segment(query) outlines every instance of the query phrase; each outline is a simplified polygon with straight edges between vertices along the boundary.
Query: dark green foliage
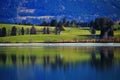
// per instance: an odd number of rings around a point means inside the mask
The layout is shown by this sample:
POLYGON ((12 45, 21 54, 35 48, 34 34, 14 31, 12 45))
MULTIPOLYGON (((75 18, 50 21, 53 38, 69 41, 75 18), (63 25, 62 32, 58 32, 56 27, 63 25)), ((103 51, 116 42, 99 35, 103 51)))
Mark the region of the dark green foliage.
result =
POLYGON ((2 37, 2 30, 0 28, 0 37, 2 37))
POLYGON ((64 26, 60 20, 57 25, 57 28, 58 26, 61 31, 65 31, 64 26))
POLYGON ((48 27, 46 28, 45 26, 43 29, 43 34, 50 34, 50 31, 48 27))
POLYGON ((42 26, 48 26, 49 24, 47 21, 43 21, 41 25, 42 26))
POLYGON ((66 26, 69 27, 71 26, 70 22, 68 21, 67 20, 66 26))
POLYGON ((24 34, 24 28, 22 26, 21 33, 23 36, 24 34))
POLYGON ((91 21, 89 24, 89 26, 93 28, 94 27, 95 29, 94 25, 94 21, 91 21))
POLYGON ((30 30, 30 34, 36 34, 36 30, 34 26, 32 26, 32 28, 30 30))
POLYGON ((50 26, 56 26, 57 24, 57 20, 53 19, 54 20, 51 20, 50 26))
POLYGON ((67 21, 65 17, 63 20, 63 26, 67 27, 65 26, 67 26, 67 21))
POLYGON ((56 35, 59 34, 59 36, 61 31, 59 27, 55 27, 55 33, 56 35))
POLYGON ((103 20, 102 18, 96 18, 95 21, 91 21, 90 26, 94 26, 92 27, 98 30, 102 29, 101 28, 102 25, 103 27, 103 22, 102 24, 103 20))
POLYGON ((47 32, 46 27, 44 27, 43 30, 43 34, 46 34, 47 32))
POLYGON ((113 29, 109 29, 111 30, 108 32, 108 36, 113 37, 114 35, 114 30, 113 29))
POLYGON ((96 31, 93 27, 91 30, 91 34, 96 34, 96 31))
POLYGON ((71 20, 71 25, 72 27, 76 27, 77 22, 75 21, 77 20, 73 20, 72 22, 71 20))
POLYGON ((6 35, 6 28, 4 26, 0 31, 0 35, 1 37, 5 37, 6 35))
POLYGON ((16 36, 16 34, 17 28, 14 26, 13 25, 11 32, 11 36, 16 36))
POLYGON ((113 35, 112 31, 113 33, 112 25, 113 27, 113 22, 108 18, 101 18, 100 20, 100 24, 101 34, 101 38, 103 38, 106 32, 107 34, 108 37, 113 35))
MULTIPOLYGON (((105 37, 106 38, 110 36, 113 36, 114 32, 112 27, 114 23, 113 22, 113 21, 106 17, 102 17, 104 18, 96 18, 95 21, 91 21, 90 23, 90 27, 94 27, 92 28, 101 30, 100 37, 103 38, 105 37)), ((94 32, 94 31, 93 30, 93 32, 94 32)))

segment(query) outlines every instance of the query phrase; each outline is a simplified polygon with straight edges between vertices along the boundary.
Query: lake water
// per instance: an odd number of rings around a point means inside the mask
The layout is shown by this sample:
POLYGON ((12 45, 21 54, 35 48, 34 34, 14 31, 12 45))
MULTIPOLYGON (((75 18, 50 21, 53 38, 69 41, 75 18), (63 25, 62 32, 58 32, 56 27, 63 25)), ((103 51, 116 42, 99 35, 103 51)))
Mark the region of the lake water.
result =
POLYGON ((47 46, 38 46, 34 47, 32 46, 28 46, 20 47, 22 46, 14 47, 2 47, 1 45, 0 50, 0 80, 120 80, 120 47, 116 47, 112 46, 111 47, 105 46, 101 46, 97 47, 97 46, 92 47, 88 46, 84 47, 76 46, 71 47, 66 46, 62 47, 58 46, 51 46, 53 47, 47 46))

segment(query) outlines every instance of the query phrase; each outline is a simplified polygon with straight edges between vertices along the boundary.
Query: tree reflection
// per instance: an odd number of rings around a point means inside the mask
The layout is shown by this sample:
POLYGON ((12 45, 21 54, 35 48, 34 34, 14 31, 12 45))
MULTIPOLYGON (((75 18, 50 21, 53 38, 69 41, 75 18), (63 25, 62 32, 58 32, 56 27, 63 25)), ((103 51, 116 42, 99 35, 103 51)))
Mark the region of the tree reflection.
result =
POLYGON ((5 65, 6 61, 6 54, 0 54, 0 61, 2 61, 5 65))
POLYGON ((15 64, 16 64, 16 55, 14 54, 11 55, 12 63, 15 64))
POLYGON ((93 52, 92 50, 91 57, 91 61, 92 65, 98 69, 105 69, 112 66, 114 58, 114 52, 112 47, 103 47, 99 49, 96 49, 100 51, 96 52, 95 49, 93 52), (99 56, 101 57, 97 57, 97 55, 99 56))
MULTIPOLYGON (((35 63, 40 64, 42 65, 44 69, 51 68, 53 70, 55 70, 59 68, 60 69, 66 70, 67 69, 70 67, 74 67, 80 65, 78 64, 83 65, 82 63, 87 64, 88 62, 94 67, 97 69, 105 69, 111 67, 113 63, 114 59, 114 48, 112 47, 93 47, 95 48, 90 48, 89 50, 89 47, 87 51, 92 51, 90 52, 91 54, 89 57, 91 56, 91 59, 86 58, 86 55, 84 56, 85 58, 84 60, 79 60, 79 62, 76 58, 76 61, 74 57, 74 61, 71 61, 70 59, 70 61, 66 59, 66 55, 62 54, 64 55, 58 54, 60 55, 56 54, 58 55, 54 54, 56 55, 45 55, 41 56, 31 55, 24 55, 22 54, 23 55, 16 54, 18 55, 14 54, 10 54, 0 53, 0 62, 4 63, 4 65, 7 61, 7 64, 13 64, 28 65, 28 64, 35 65, 35 63)), ((77 52, 79 51, 74 50, 77 52)), ((82 58, 81 56, 80 58, 82 58)), ((69 57, 69 54, 68 55, 69 57)), ((88 55, 87 56, 88 58, 88 55)))
POLYGON ((30 56, 31 62, 34 66, 36 60, 36 56, 30 56))
POLYGON ((24 55, 21 56, 22 64, 24 64, 24 55))

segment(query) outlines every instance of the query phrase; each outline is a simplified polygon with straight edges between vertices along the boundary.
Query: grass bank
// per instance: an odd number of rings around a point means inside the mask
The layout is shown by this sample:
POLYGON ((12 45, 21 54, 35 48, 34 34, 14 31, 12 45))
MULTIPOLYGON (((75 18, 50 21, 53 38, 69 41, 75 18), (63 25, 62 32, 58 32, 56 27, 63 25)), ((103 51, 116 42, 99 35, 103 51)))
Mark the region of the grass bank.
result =
MULTIPOLYGON (((10 36, 8 33, 10 33, 12 27, 15 26, 16 26, 19 31, 23 26, 24 28, 25 29, 33 27, 31 26, 22 25, 10 24, 0 24, 0 28, 5 27, 6 27, 7 31, 7 35, 6 37, 0 37, 0 42, 3 43, 22 43, 20 42, 27 43, 31 43, 35 42, 35 43, 39 42, 43 43, 41 42, 86 42, 90 40, 91 43, 91 41, 94 42, 98 42, 94 40, 96 39, 91 38, 91 34, 89 29, 73 28, 74 27, 70 28, 70 27, 65 28, 65 31, 61 31, 63 32, 59 35, 55 35, 54 31, 55 27, 50 27, 50 34, 43 34, 42 30, 43 28, 43 26, 35 26, 36 30, 37 30, 37 34, 35 35, 28 35, 30 34, 21 35, 17 34, 17 36, 10 36)), ((114 34, 115 34, 115 38, 119 39, 120 37, 120 30, 116 30, 114 34)), ((100 33, 100 31, 96 31, 96 35, 99 35, 100 33)))

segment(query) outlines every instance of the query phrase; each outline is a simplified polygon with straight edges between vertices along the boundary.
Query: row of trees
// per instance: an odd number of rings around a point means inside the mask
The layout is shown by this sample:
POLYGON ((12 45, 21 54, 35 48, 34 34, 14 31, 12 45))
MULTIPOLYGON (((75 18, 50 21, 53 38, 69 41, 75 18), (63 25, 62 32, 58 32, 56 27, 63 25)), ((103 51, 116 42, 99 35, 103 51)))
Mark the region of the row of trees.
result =
MULTIPOLYGON (((17 28, 14 26, 10 29, 12 30, 6 30, 6 27, 4 27, 1 29, 0 30, 0 37, 4 37, 8 35, 13 36, 19 35, 32 34, 37 34, 37 31, 35 27, 33 26, 29 29, 30 28, 25 29, 22 27, 21 29, 17 28)), ((49 27, 44 27, 42 31, 43 34, 50 34, 50 30, 49 27)), ((60 32, 64 29, 62 29, 58 26, 56 26, 54 32, 56 34, 60 34, 60 32)), ((61 25, 60 24, 60 26, 61 26, 61 25)), ((53 31, 52 30, 52 32, 53 32, 53 31)))
MULTIPOLYGON (((17 29, 14 25, 11 30, 6 30, 6 27, 1 28, 0 31, 0 37, 4 37, 8 35, 7 34, 11 36, 16 36, 18 32, 18 35, 24 35, 25 33, 25 31, 23 27, 19 30, 18 31, 18 27, 17 29)), ((26 34, 30 34, 28 33, 32 34, 36 34, 35 28, 32 27, 29 31, 29 27, 27 30, 26 28, 26 34)))
POLYGON ((40 25, 43 26, 56 26, 60 24, 61 24, 66 27, 76 27, 78 23, 77 22, 76 20, 68 21, 68 19, 67 21, 65 17, 63 20, 58 21, 55 19, 53 19, 49 22, 44 20, 40 25))

